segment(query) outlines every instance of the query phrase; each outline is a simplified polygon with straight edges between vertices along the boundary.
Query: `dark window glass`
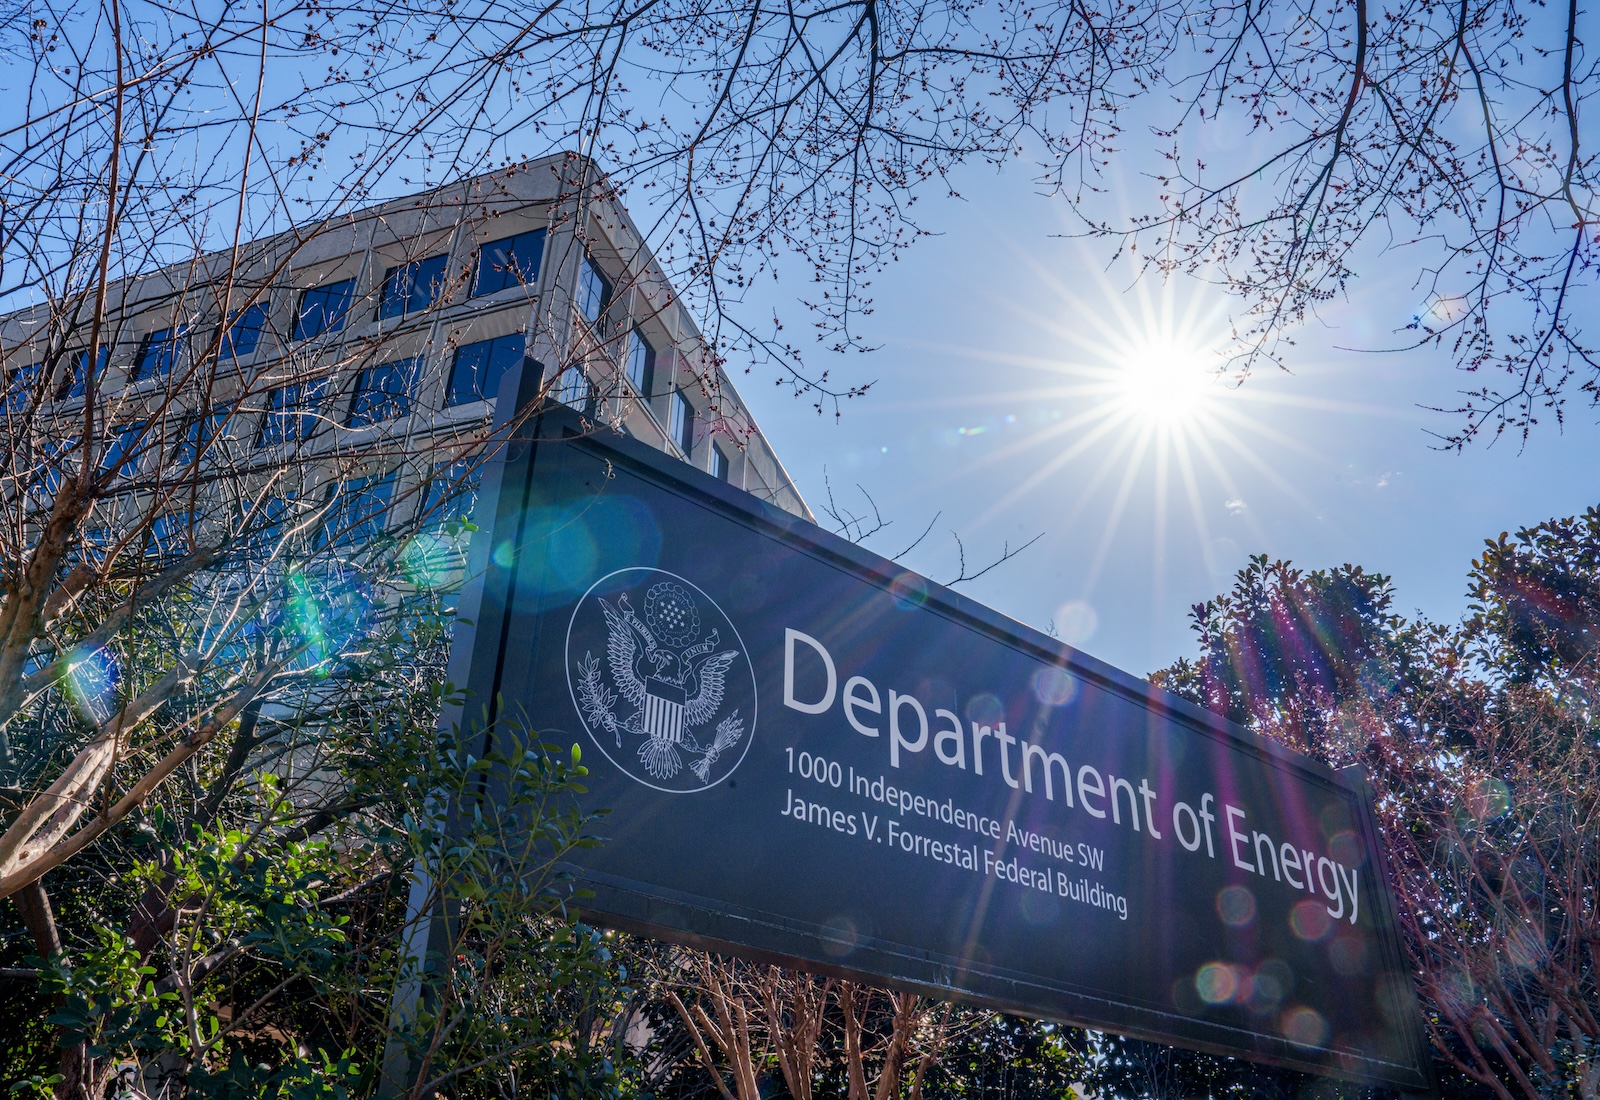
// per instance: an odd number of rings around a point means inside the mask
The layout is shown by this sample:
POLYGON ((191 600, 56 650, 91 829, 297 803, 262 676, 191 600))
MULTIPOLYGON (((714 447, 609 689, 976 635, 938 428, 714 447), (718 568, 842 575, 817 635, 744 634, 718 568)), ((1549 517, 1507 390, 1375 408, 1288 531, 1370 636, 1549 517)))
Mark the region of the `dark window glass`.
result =
MULTIPOLYGON (((70 353, 67 358, 67 369, 58 392, 58 398, 69 399, 83 397, 87 391, 88 373, 87 368, 89 352, 85 349, 70 353)), ((109 360, 109 349, 103 347, 99 350, 97 368, 95 372, 96 377, 103 375, 109 360)))
POLYGON ((101 471, 122 478, 131 477, 136 470, 142 454, 142 443, 147 426, 144 422, 118 428, 107 444, 101 460, 101 471))
POLYGON ((266 411, 258 438, 258 446, 264 447, 307 438, 316 424, 324 382, 311 384, 297 383, 274 390, 268 394, 266 411))
POLYGON ((636 328, 630 332, 629 337, 626 367, 627 375, 637 393, 647 397, 651 395, 656 354, 654 349, 636 328))
POLYGON ((47 507, 59 489, 66 475, 77 470, 78 459, 75 453, 78 443, 77 437, 46 442, 37 450, 38 481, 27 490, 38 506, 47 507))
POLYGON ((411 392, 421 362, 419 357, 381 364, 361 370, 347 423, 351 427, 361 427, 400 418, 409 414, 411 406, 411 392))
POLYGON ((581 363, 574 363, 563 372, 559 379, 556 390, 556 400, 573 408, 587 411, 591 411, 595 396, 590 380, 581 363))
POLYGON ((35 363, 30 365, 13 369, 6 375, 6 387, 3 399, 3 413, 8 414, 20 414, 27 409, 34 396, 34 389, 42 373, 43 363, 35 363))
POLYGON ((452 405, 496 397, 503 375, 525 355, 525 338, 521 332, 464 345, 456 350, 451 373, 447 402, 452 405))
POLYGON ((152 522, 146 546, 146 555, 154 557, 170 557, 187 552, 190 547, 189 536, 194 525, 192 512, 180 511, 165 514, 152 522))
POLYGON ((209 444, 222 432, 232 414, 231 406, 224 406, 207 413, 192 414, 185 422, 182 434, 173 453, 173 464, 180 468, 188 467, 208 453, 209 444))
POLYGON ((386 524, 388 508, 396 474, 391 472, 381 477, 351 479, 334 488, 334 497, 322 530, 322 544, 338 548, 358 548, 382 534, 386 524))
POLYGON ((55 661, 58 655, 56 648, 37 642, 34 644, 39 647, 30 653, 23 667, 23 674, 28 675, 41 670, 55 661))
POLYGON ((101 526, 82 529, 78 545, 69 547, 65 560, 73 566, 84 563, 99 563, 104 561, 113 543, 111 532, 108 527, 101 526))
POLYGON ((267 323, 269 311, 267 303, 256 303, 242 310, 235 311, 229 315, 228 329, 223 342, 222 355, 239 359, 255 352, 267 323))
POLYGON ((720 445, 713 445, 712 450, 711 471, 715 477, 725 481, 730 481, 731 463, 729 458, 720 445))
POLYGON ((305 339, 342 329, 349 309, 355 284, 354 278, 303 291, 291 334, 292 339, 305 339))
POLYGON ((578 304, 581 314, 592 324, 597 324, 610 297, 611 288, 608 282, 588 256, 584 256, 580 261, 578 296, 578 304))
POLYGON ((390 318, 424 310, 434 302, 442 288, 448 256, 442 254, 389 268, 384 282, 379 307, 379 318, 390 318))
POLYGON ((685 456, 691 454, 694 434, 694 415, 692 407, 683 393, 680 391, 673 394, 670 430, 673 438, 685 456))
POLYGON ((490 294, 516 286, 532 286, 538 278, 545 241, 545 229, 538 229, 484 244, 481 248, 474 295, 490 294))
POLYGON ((271 497, 261 502, 251 515, 248 511, 241 518, 241 525, 248 516, 249 528, 244 533, 244 544, 247 549, 264 558, 273 556, 277 552, 284 537, 286 524, 291 514, 295 501, 292 495, 271 497))
POLYGON ((482 471, 482 460, 477 457, 468 457, 434 467, 418 515, 419 521, 433 526, 457 519, 471 519, 476 504, 482 471))
POLYGON ((145 337, 134 366, 133 381, 169 374, 180 354, 187 330, 185 325, 151 332, 145 337))

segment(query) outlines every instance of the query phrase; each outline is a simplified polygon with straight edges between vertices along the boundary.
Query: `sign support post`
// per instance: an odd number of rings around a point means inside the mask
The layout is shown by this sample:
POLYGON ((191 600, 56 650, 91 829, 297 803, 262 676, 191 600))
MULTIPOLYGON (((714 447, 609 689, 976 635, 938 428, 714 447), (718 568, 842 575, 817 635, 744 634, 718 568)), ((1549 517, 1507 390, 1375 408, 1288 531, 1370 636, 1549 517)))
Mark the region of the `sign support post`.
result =
MULTIPOLYGON (((446 680, 459 690, 468 687, 472 670, 499 666, 504 627, 513 591, 513 571, 495 562, 494 550, 501 542, 515 541, 522 514, 515 503, 525 496, 536 452, 539 417, 534 413, 544 387, 542 364, 528 356, 502 376, 489 441, 500 449, 484 461, 475 514, 483 519, 470 541, 453 633, 446 680)), ((401 973, 391 1002, 378 1097, 389 1100, 405 1095, 417 1069, 400 1035, 414 1022, 430 981, 430 960, 438 960, 448 948, 447 921, 437 886, 429 867, 413 869, 402 936, 401 973)), ((438 728, 442 735, 470 734, 469 712, 476 706, 485 716, 482 734, 486 740, 497 699, 493 690, 480 699, 470 694, 442 702, 438 728)), ((442 811, 453 816, 457 807, 444 807, 442 811)))

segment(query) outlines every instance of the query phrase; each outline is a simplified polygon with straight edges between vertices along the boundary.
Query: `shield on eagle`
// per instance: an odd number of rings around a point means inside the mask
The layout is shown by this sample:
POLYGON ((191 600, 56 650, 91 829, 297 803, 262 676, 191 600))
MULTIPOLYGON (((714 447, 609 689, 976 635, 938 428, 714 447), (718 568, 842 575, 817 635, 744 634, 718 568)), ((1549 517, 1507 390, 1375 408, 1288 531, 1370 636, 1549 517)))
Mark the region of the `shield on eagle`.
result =
POLYGON ((642 721, 645 734, 652 738, 662 739, 674 744, 682 742, 686 694, 683 687, 651 676, 644 682, 645 704, 642 721))

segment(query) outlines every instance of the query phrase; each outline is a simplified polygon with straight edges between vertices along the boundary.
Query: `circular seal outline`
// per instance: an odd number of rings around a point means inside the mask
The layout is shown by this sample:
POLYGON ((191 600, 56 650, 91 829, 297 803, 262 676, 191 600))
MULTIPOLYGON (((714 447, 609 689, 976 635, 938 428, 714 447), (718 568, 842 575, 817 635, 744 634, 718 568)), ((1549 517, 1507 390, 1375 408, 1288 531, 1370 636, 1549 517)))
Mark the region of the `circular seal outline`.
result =
POLYGON ((649 566, 634 566, 615 570, 594 581, 575 604, 569 620, 564 642, 564 671, 569 690, 569 696, 581 724, 594 746, 621 772, 640 784, 663 793, 678 795, 691 795, 710 789, 732 776, 742 764, 753 742, 758 725, 759 693, 750 653, 733 621, 713 598, 692 581, 669 571, 649 566), (715 780, 691 789, 675 789, 659 786, 636 775, 624 764, 618 762, 604 744, 603 739, 595 735, 577 702, 572 676, 571 633, 578 614, 595 590, 613 577, 629 573, 657 574, 677 580, 707 600, 732 630, 745 663, 750 680, 752 714, 742 750, 738 758, 726 772, 715 780))

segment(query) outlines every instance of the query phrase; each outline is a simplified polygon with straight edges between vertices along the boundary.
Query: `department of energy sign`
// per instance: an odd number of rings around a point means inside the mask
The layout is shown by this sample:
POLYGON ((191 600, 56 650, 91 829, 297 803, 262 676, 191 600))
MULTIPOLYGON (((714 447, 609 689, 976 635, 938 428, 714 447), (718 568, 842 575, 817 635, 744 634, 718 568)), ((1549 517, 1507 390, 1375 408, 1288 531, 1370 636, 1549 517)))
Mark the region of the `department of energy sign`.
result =
MULTIPOLYGON (((1418 1090, 1432 1087, 1410 984, 1400 955, 1368 795, 1358 779, 1336 774, 633 442, 610 437, 539 442, 512 452, 484 538, 494 549, 470 646, 469 689, 560 742, 577 741, 591 770, 587 807, 608 810, 577 867, 593 918, 669 939, 1210 1050, 1418 1090)), ((547 438, 576 423, 564 413, 544 415, 536 430, 547 438)))

